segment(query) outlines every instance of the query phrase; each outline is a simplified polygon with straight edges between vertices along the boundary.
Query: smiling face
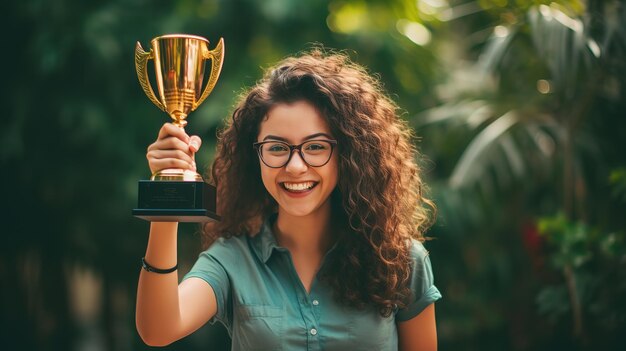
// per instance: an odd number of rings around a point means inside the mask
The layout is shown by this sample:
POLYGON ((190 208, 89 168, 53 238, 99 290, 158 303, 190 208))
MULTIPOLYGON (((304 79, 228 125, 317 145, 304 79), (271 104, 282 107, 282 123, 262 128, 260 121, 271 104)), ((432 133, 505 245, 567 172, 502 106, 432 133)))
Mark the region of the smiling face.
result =
MULTIPOLYGON (((266 189, 277 202, 279 206, 279 213, 296 217, 312 215, 330 211, 330 195, 336 186, 338 178, 338 165, 336 152, 333 152, 329 162, 320 167, 313 167, 304 162, 299 152, 295 151, 286 165, 279 168, 272 168, 260 161, 262 180, 266 189)), ((274 106, 269 110, 265 119, 261 122, 257 141, 283 141, 292 145, 297 145, 310 140, 330 140, 334 139, 326 122, 315 107, 307 101, 297 101, 293 103, 281 103, 274 106)), ((309 149, 314 153, 319 149, 320 145, 313 144, 309 149)))

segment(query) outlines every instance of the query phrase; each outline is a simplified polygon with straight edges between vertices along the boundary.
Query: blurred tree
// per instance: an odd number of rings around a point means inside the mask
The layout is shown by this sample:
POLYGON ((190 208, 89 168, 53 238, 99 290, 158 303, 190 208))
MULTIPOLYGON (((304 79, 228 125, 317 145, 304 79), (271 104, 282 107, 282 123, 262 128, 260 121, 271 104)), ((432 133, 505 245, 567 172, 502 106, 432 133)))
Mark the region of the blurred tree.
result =
MULTIPOLYGON (((519 241, 535 264, 533 274, 540 274, 539 278, 527 278, 522 286, 527 290, 533 283, 542 286, 522 294, 528 301, 528 295, 537 294, 539 312, 550 317, 549 334, 536 329, 535 339, 511 340, 514 344, 499 346, 520 349, 536 349, 560 347, 588 348, 592 345, 603 345, 606 349, 616 347, 626 316, 619 297, 626 293, 624 285, 611 286, 611 282, 623 275, 625 258, 623 204, 611 197, 608 181, 611 168, 626 161, 622 155, 614 153, 615 146, 623 142, 624 119, 619 117, 624 107, 624 93, 626 36, 622 24, 626 18, 626 9, 617 1, 562 2, 538 5, 534 2, 516 2, 519 6, 513 11, 500 1, 483 1, 478 4, 496 17, 491 27, 472 37, 487 37, 483 44, 474 45, 479 54, 473 63, 461 67, 462 72, 453 71, 443 104, 416 117, 416 127, 432 138, 442 137, 425 153, 439 156, 435 163, 445 166, 442 175, 449 174, 448 182, 436 186, 443 217, 449 227, 466 235, 484 248, 462 261, 478 267, 484 276, 496 279, 515 290, 520 286, 514 282, 516 274, 524 274, 524 258, 488 258, 495 254, 487 251, 498 233, 506 235, 508 255, 515 252, 510 245, 511 230, 524 235, 519 241), (490 277, 486 264, 500 265, 508 271, 502 276, 490 277), (542 260, 548 258, 552 268, 564 274, 562 280, 545 271, 542 260), (572 338, 566 332, 568 323, 572 324, 572 338), (600 248, 611 246, 610 254, 600 248), (591 280, 589 274, 598 274, 591 280)), ((500 318, 481 327, 487 331, 508 326, 515 335, 516 320, 503 321, 502 313, 527 314, 514 307, 501 306, 500 318)), ((531 314, 528 321, 521 321, 529 331, 542 326, 532 321, 540 316, 531 314)), ((491 296, 482 292, 481 309, 494 304, 491 296)), ((509 288, 496 287, 508 297, 516 295, 509 288)), ((474 311, 473 315, 485 315, 486 311, 474 311)), ((535 306, 524 304, 533 311, 537 311, 535 306)), ((510 298, 498 298, 506 303, 510 298)))

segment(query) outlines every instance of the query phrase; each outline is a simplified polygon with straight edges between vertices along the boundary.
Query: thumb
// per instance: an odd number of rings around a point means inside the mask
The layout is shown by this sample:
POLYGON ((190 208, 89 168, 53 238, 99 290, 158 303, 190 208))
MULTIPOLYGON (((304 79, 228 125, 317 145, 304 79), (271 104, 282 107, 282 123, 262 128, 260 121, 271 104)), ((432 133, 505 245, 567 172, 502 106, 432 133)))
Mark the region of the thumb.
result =
POLYGON ((193 152, 194 153, 198 151, 201 146, 202 142, 202 141, 199 136, 194 135, 190 137, 189 142, 189 150, 193 152))

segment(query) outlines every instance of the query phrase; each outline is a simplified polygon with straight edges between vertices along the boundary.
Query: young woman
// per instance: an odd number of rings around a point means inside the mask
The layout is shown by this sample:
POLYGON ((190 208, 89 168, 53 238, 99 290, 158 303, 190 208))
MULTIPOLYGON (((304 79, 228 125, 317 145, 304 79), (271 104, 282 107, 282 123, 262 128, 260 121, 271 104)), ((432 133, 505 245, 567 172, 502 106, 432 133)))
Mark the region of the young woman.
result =
MULTIPOLYGON (((217 155, 212 168, 212 181, 218 186, 218 210, 223 220, 206 224, 203 230, 209 245, 179 285, 177 270, 167 268, 177 266, 177 223, 152 223, 145 260, 147 265, 171 272, 163 274, 142 270, 139 280, 136 315, 139 334, 149 345, 167 345, 193 332, 208 321, 220 321, 232 335, 232 350, 437 350, 434 302, 442 296, 435 286, 428 254, 421 243, 434 206, 421 195, 423 187, 409 128, 397 116, 397 106, 384 95, 378 81, 342 54, 325 54, 315 50, 310 53, 287 59, 271 69, 259 83, 243 95, 228 124, 219 137, 217 155)), ((194 155, 202 141, 169 123, 161 128, 157 141, 148 148, 147 158, 152 172, 171 167, 195 169, 194 155)))

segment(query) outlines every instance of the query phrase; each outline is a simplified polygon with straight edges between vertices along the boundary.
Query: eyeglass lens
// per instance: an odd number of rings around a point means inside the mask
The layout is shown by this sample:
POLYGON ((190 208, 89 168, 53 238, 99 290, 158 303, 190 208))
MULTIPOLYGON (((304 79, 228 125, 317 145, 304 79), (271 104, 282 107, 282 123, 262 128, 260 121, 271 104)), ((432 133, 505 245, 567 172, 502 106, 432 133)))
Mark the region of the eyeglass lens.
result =
MULTIPOLYGON (((318 140, 314 140, 303 143, 301 146, 301 155, 306 163, 312 166, 321 166, 328 162, 331 156, 332 150, 332 146, 330 142, 318 140)), ((292 152, 288 144, 276 141, 264 143, 259 146, 259 151, 262 159, 269 167, 283 167, 288 161, 292 152)))

